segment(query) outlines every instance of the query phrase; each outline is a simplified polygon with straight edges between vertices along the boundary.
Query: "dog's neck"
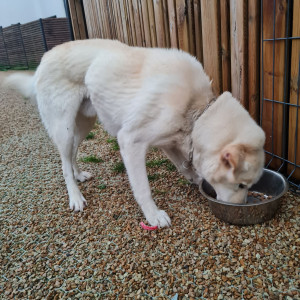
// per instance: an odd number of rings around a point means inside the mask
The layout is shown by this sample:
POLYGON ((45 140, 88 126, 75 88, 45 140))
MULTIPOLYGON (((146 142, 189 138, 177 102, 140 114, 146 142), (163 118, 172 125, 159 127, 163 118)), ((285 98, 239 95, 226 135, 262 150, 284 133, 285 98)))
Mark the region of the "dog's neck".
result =
POLYGON ((188 148, 188 160, 185 160, 183 163, 183 167, 186 169, 191 168, 193 165, 193 151, 194 153, 193 140, 191 134, 194 127, 195 122, 203 115, 204 115, 209 108, 215 103, 217 99, 216 97, 212 97, 208 102, 204 109, 202 108, 193 110, 189 112, 189 114, 190 118, 188 118, 190 121, 190 133, 187 137, 187 143, 189 144, 187 148, 188 148))

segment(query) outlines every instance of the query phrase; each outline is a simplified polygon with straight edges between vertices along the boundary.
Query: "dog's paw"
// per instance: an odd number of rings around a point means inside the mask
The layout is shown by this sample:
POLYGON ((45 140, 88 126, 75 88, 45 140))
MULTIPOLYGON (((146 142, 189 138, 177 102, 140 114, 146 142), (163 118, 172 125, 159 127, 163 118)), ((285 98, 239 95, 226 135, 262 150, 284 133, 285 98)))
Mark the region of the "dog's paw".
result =
POLYGON ((82 182, 89 180, 93 177, 91 173, 84 171, 79 172, 81 173, 75 174, 75 176, 76 180, 82 182))
POLYGON ((167 213, 163 210, 156 210, 156 211, 152 213, 147 215, 146 218, 149 223, 152 226, 158 226, 159 228, 172 226, 171 225, 171 221, 170 218, 167 213))
POLYGON ((83 209, 87 206, 87 202, 81 193, 77 195, 70 198, 70 202, 69 203, 70 209, 75 211, 75 212, 79 211, 83 211, 83 209))

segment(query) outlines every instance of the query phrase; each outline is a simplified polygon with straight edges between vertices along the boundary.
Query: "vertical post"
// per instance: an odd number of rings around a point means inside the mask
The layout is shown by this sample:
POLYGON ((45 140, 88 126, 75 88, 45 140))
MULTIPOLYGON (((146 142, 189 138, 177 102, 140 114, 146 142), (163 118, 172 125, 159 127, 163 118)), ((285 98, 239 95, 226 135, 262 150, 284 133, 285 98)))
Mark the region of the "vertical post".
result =
MULTIPOLYGON (((66 15, 68 22, 71 35, 71 39, 74 40, 74 33, 73 29, 71 16, 70 13, 70 9, 69 5, 68 0, 64 0, 64 4, 66 15)), ((75 19, 75 16, 74 17, 75 19)))
POLYGON ((260 68, 259 70, 260 62, 260 7, 259 0, 249 0, 248 3, 248 90, 249 112, 254 120, 259 121, 259 103, 260 95, 259 97, 260 79, 260 68))
POLYGON ((202 25, 203 47, 203 54, 204 68, 208 75, 213 80, 212 85, 214 91, 218 96, 222 91, 222 79, 221 62, 220 39, 221 34, 220 31, 220 18, 219 1, 215 0, 201 0, 201 11, 202 25))
POLYGON ((247 29, 245 21, 247 17, 247 6, 246 8, 247 1, 234 0, 230 0, 230 8, 231 30, 231 80, 232 92, 233 96, 239 100, 243 105, 247 109, 248 109, 247 80, 247 43, 246 45, 247 37, 247 29))
POLYGON ((48 48, 46 39, 44 30, 43 21, 40 17, 39 21, 40 23, 41 32, 44 46, 45 50, 45 52, 48 51, 48 48))
POLYGON ((231 59, 230 54, 231 56, 230 47, 230 9, 229 0, 223 0, 221 1, 220 2, 221 31, 221 49, 222 71, 222 83, 223 91, 231 91, 231 59))

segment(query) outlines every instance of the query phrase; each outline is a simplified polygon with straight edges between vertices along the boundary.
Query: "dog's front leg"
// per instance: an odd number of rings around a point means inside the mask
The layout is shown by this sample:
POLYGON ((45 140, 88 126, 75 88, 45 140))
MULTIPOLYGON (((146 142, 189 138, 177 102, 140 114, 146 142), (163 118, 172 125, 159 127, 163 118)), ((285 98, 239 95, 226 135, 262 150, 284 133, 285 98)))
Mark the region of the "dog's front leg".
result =
POLYGON ((172 225, 170 219, 166 212, 162 210, 159 210, 152 198, 149 184, 146 171, 145 156, 149 145, 144 142, 135 140, 132 133, 128 134, 122 130, 118 135, 118 140, 120 147, 121 154, 125 165, 131 186, 136 200, 143 212, 147 220, 152 226, 165 227, 172 225))

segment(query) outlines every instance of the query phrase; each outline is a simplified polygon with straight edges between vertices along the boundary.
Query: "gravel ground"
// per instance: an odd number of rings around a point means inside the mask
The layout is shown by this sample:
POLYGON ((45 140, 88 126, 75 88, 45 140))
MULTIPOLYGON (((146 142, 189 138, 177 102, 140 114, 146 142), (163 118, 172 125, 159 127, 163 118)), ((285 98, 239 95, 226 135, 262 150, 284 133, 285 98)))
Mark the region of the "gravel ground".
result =
MULTIPOLYGON (((98 124, 93 128, 94 138, 84 141, 79 150, 79 163, 82 168, 94 174, 94 179, 79 185, 88 202, 88 206, 83 213, 69 212, 68 199, 57 151, 49 139, 41 123, 35 107, 28 101, 17 95, 2 88, 0 92, 0 195, 1 199, 0 206, 0 299, 172 299, 176 295, 180 299, 299 299, 299 196, 289 193, 283 198, 281 208, 274 219, 264 224, 240 227, 223 223, 212 215, 206 202, 195 187, 189 185, 158 150, 152 149, 147 157, 149 178, 153 194, 159 206, 168 212, 172 220, 172 227, 150 233, 143 231, 139 225, 139 221, 145 221, 133 198, 126 173, 122 170, 121 159, 116 142, 98 124), (83 162, 84 158, 93 156, 98 158, 98 162, 83 162)), ((9 73, 3 71, 0 75, 0 80, 9 73)))

